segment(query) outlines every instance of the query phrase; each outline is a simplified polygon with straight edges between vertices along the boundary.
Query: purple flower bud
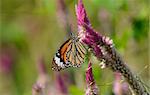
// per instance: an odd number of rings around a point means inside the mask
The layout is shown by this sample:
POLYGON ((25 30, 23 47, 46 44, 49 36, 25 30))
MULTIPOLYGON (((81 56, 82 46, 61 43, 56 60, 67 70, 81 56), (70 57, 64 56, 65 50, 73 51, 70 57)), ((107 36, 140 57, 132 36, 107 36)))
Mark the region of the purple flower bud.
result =
POLYGON ((98 95, 98 89, 95 83, 94 78, 92 71, 92 64, 93 63, 89 62, 88 68, 86 72, 86 82, 87 84, 86 95, 98 95))
POLYGON ((86 72, 86 82, 89 84, 95 81, 94 80, 94 79, 92 71, 92 66, 91 61, 88 66, 88 68, 86 72))

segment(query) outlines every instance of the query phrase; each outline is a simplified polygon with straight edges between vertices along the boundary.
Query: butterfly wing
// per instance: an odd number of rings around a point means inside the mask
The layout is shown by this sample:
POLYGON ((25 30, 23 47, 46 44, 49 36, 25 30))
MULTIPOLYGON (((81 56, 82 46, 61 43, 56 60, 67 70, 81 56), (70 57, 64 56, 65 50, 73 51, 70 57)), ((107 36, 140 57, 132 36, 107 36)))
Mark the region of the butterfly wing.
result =
POLYGON ((69 47, 71 47, 69 51, 68 49, 67 58, 69 59, 66 59, 70 62, 68 63, 71 63, 72 67, 80 67, 80 65, 84 62, 84 58, 85 56, 86 50, 84 46, 81 42, 77 40, 78 41, 73 42, 71 46, 69 47))
POLYGON ((77 40, 73 39, 70 39, 66 41, 60 48, 55 55, 53 59, 52 65, 52 69, 57 71, 61 71, 59 70, 70 67, 79 67, 81 63, 82 64, 84 62, 84 58, 85 56, 86 50, 82 43, 77 40))

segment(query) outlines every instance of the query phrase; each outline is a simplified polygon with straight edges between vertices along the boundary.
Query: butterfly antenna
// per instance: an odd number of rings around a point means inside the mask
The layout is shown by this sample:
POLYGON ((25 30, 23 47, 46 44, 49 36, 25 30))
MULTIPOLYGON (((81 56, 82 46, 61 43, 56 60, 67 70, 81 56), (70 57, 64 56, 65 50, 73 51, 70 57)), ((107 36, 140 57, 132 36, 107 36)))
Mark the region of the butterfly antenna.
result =
POLYGON ((71 33, 72 29, 71 28, 71 24, 70 26, 67 22, 66 31, 67 29, 67 36, 70 37, 71 37, 71 33))

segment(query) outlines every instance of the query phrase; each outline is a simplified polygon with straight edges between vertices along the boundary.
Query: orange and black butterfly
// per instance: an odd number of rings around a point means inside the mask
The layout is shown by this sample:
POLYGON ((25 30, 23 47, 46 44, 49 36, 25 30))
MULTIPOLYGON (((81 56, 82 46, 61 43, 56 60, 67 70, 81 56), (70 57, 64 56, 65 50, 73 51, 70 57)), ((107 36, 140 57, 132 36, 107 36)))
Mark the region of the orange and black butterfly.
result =
POLYGON ((56 71, 61 71, 59 70, 64 69, 70 67, 80 67, 81 64, 84 63, 85 53, 86 55, 86 49, 84 45, 80 42, 78 37, 74 37, 72 38, 67 40, 60 48, 55 55, 53 59, 52 65, 52 69, 56 71))

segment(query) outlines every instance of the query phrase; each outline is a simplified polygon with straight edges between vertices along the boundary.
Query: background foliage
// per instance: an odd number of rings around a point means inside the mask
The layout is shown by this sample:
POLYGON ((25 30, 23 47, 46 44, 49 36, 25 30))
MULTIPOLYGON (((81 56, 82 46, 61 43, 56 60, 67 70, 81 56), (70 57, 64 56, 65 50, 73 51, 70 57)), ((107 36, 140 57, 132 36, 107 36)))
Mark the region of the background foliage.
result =
MULTIPOLYGON (((59 4, 59 0, 1 0, 0 21, 0 39, 1 43, 0 54, 1 59, 0 66, 0 91, 1 95, 32 95, 32 89, 34 83, 38 80, 40 75, 39 64, 43 59, 42 63, 46 65, 46 71, 48 79, 48 84, 51 88, 50 91, 54 91, 57 80, 55 80, 56 74, 51 69, 51 65, 52 59, 55 53, 59 47, 67 38, 66 34, 66 30, 63 26, 64 23, 62 22, 63 16, 60 12, 61 8, 59 4)), ((131 69, 131 70, 137 74, 142 78, 144 82, 149 84, 148 79, 149 62, 148 49, 148 45, 149 15, 148 0, 83 0, 86 9, 91 22, 96 30, 103 34, 112 38, 118 51, 131 69)), ((87 64, 83 64, 82 68, 70 68, 61 72, 62 75, 67 73, 69 75, 66 77, 71 84, 67 87, 68 91, 71 95, 83 95, 86 87, 85 82, 85 71, 87 67, 87 64)), ((94 77, 102 95, 110 95, 114 92, 112 91, 114 76, 110 70, 106 69, 103 70, 99 68, 99 63, 96 58, 92 57, 94 77)), ((72 31, 77 31, 75 12, 75 8, 74 7, 78 0, 65 0, 65 6, 67 10, 68 20, 72 27, 72 31)))

